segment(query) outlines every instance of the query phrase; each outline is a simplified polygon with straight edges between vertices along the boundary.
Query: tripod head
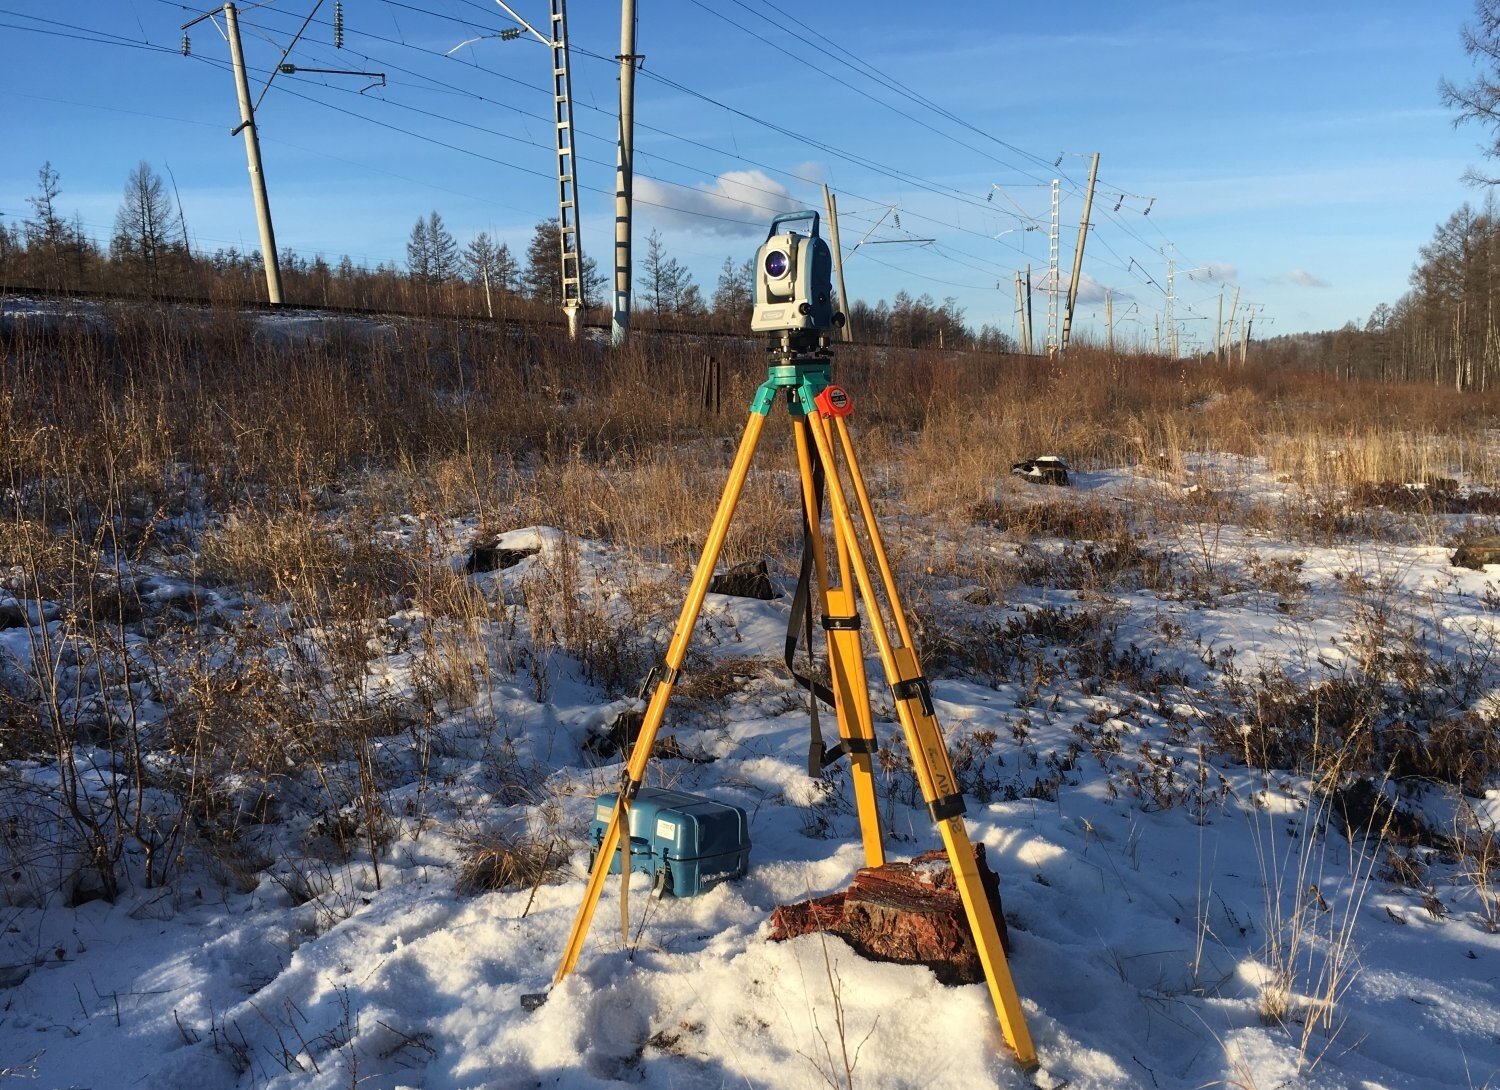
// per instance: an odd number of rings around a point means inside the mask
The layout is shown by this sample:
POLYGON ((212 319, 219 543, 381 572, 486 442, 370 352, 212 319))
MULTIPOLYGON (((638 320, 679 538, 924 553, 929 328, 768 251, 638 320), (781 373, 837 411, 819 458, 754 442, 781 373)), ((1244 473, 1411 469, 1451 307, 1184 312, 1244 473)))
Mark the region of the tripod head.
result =
POLYGON ((784 330, 771 334, 767 351, 779 362, 789 363, 795 360, 813 358, 821 360, 831 358, 833 353, 825 334, 806 331, 784 330))

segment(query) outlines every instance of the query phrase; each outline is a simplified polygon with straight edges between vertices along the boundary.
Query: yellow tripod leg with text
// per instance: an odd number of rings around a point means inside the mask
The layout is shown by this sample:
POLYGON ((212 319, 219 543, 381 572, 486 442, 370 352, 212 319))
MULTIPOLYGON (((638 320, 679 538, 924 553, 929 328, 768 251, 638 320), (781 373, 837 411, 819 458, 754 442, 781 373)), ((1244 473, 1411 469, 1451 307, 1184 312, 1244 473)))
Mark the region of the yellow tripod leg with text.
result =
POLYGON ((842 535, 860 591, 871 618, 871 631, 896 702, 896 710, 930 814, 939 829, 949 858, 1004 1037, 1025 1069, 1037 1066, 1037 1058, 990 906, 981 884, 972 844, 963 821, 964 806, 935 714, 930 691, 913 647, 889 564, 842 414, 829 419, 821 415, 812 417, 810 431, 825 470, 835 533, 842 535), (859 500, 862 519, 902 644, 894 645, 884 627, 870 571, 861 552, 852 514, 836 469, 832 428, 836 428, 859 500))

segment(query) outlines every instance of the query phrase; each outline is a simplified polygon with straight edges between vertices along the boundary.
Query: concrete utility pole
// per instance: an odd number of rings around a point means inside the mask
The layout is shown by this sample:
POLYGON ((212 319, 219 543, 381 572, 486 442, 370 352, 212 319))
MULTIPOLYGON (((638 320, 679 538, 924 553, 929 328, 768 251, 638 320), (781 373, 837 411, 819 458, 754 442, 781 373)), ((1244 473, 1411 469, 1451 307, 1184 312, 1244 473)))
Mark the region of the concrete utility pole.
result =
POLYGON ((1071 327, 1074 315, 1082 271, 1083 258, 1100 157, 1100 153, 1093 153, 1088 182, 1073 263, 1066 308, 1061 334, 1060 351, 1066 353, 1069 344, 1071 327))
POLYGON ((1216 362, 1221 362, 1223 353, 1223 293, 1222 288, 1218 299, 1216 325, 1215 347, 1214 351, 1216 362))
POLYGON ((1107 351, 1112 354, 1115 348, 1112 309, 1112 293, 1106 288, 1105 297, 1105 305, 1107 336, 1107 351))
POLYGON ((267 191, 263 174, 257 129, 244 60, 235 4, 227 3, 223 8, 242 122, 235 132, 243 131, 266 276, 269 302, 279 306, 283 301, 279 264, 267 191))
POLYGON ((1017 346, 1020 351, 1029 353, 1026 332, 1025 303, 1023 293, 1022 275, 1019 270, 1015 274, 1015 289, 1017 332, 1017 346))
POLYGON ((825 182, 823 188, 832 254, 837 282, 840 308, 846 318, 842 330, 842 340, 849 343, 853 340, 852 322, 850 316, 850 305, 845 286, 842 251, 840 245, 839 226, 836 197, 825 182))
POLYGON ((631 304, 631 220, 633 196, 633 115, 635 66, 638 58, 635 52, 636 26, 635 0, 622 0, 619 87, 619 124, 617 158, 614 305, 611 329, 611 345, 623 346, 628 339, 631 304))
MULTIPOLYGON (((320 8, 324 0, 317 0, 274 66, 258 97, 252 101, 244 59, 236 6, 232 3, 205 12, 183 24, 182 52, 184 56, 190 55, 189 29, 201 22, 212 19, 222 11, 227 25, 222 34, 229 44, 241 119, 240 125, 230 131, 232 136, 244 131, 248 164, 256 210, 269 299, 272 304, 281 304, 283 300, 278 256, 262 167, 255 116, 261 102, 278 73, 294 74, 301 71, 375 78, 385 85, 384 73, 321 68, 303 69, 285 62, 320 8)), ((342 48, 342 7, 336 2, 334 28, 337 48, 342 48)))
POLYGON ((1026 273, 1026 312, 1025 335, 1025 351, 1029 356, 1034 350, 1034 325, 1033 294, 1031 268, 1028 262, 1026 273))
POLYGON ((1240 289, 1237 285, 1231 304, 1229 320, 1224 327, 1223 337, 1226 353, 1232 350, 1232 331, 1234 327, 1240 289))

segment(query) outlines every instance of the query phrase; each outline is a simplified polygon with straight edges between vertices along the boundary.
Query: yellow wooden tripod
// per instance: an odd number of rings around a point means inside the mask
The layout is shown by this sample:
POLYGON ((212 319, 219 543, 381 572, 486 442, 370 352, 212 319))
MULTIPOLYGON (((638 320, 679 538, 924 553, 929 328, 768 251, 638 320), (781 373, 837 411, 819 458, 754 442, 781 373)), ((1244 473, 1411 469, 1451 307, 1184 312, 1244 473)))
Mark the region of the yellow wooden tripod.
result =
POLYGON ((624 828, 628 828, 629 807, 643 783, 653 747, 766 421, 779 395, 785 395, 791 414, 814 568, 820 598, 842 750, 849 756, 867 866, 885 863, 871 760, 876 748, 861 645, 856 592, 870 618, 870 627, 927 807, 943 839, 1005 1039, 1025 1069, 1036 1066, 1036 1056, 963 818, 964 806, 902 607, 846 422, 852 408, 844 389, 831 384, 827 350, 803 353, 784 340, 751 405, 751 413, 665 657, 648 680, 649 700, 637 741, 628 760, 612 815, 594 858, 585 893, 554 980, 554 985, 575 969, 624 828), (854 513, 840 475, 838 454, 851 484, 868 545, 895 629, 895 639, 885 625, 875 583, 857 533, 854 513), (833 586, 818 512, 820 504, 815 466, 820 466, 828 488, 839 583, 833 586))

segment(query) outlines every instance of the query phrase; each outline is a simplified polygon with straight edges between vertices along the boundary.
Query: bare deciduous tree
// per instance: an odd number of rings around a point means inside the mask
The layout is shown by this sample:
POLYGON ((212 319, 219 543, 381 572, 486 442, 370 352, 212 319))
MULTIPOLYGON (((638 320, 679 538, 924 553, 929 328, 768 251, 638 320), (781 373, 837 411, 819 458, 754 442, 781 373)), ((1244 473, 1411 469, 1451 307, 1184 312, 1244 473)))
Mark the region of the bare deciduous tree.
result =
MULTIPOLYGON (((1480 71, 1467 83, 1456 83, 1445 78, 1440 82, 1439 91, 1443 104, 1457 111, 1455 126, 1474 120, 1495 132, 1488 146, 1483 149, 1486 157, 1500 157, 1500 0, 1475 0, 1475 19, 1462 27, 1461 37, 1466 53, 1480 65, 1480 71)), ((1475 184, 1497 185, 1500 179, 1482 174, 1472 167, 1465 172, 1465 180, 1475 184)))
POLYGON ((669 314, 681 317, 701 314, 706 311, 701 295, 687 267, 676 259, 666 255, 659 230, 653 230, 648 237, 646 250, 641 263, 641 274, 636 281, 643 291, 643 301, 657 314, 669 314))
POLYGON ((173 212, 162 180, 144 159, 129 173, 122 203, 116 215, 110 256, 128 267, 138 285, 153 293, 162 290, 168 278, 170 260, 174 249, 171 235, 173 212))

